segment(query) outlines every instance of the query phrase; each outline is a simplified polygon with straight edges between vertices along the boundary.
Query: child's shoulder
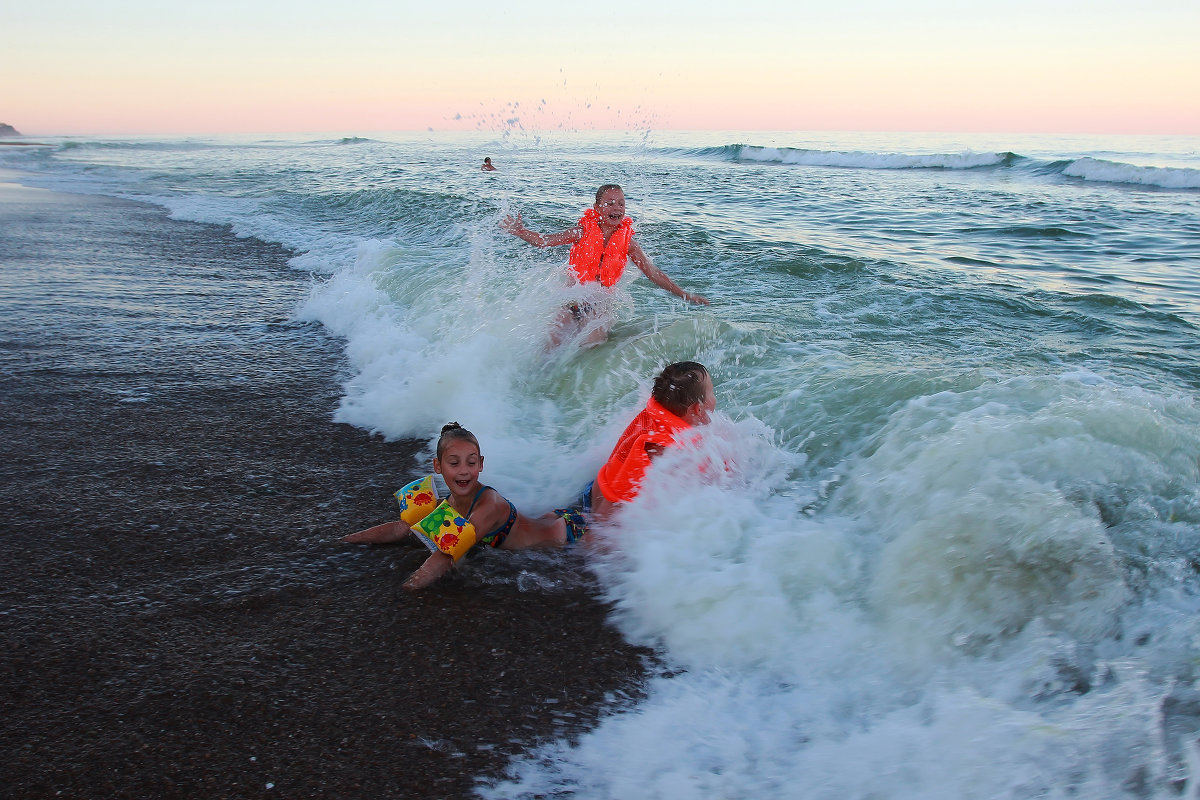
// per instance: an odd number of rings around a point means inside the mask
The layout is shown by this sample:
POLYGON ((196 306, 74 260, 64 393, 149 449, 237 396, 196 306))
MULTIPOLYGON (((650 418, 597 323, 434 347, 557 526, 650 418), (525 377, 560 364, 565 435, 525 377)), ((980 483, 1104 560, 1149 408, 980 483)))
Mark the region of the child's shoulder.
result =
POLYGON ((476 517, 502 509, 507 513, 508 507, 513 504, 498 490, 492 486, 484 485, 481 492, 475 501, 472 517, 476 517))
POLYGON ((501 492, 493 487, 489 486, 485 488, 489 489, 480 500, 486 500, 490 505, 498 507, 502 506, 506 508, 513 505, 501 492))
POLYGON ((512 512, 516 512, 516 507, 497 490, 492 487, 485 487, 485 491, 479 498, 470 516, 470 522, 482 533, 502 525, 512 512))

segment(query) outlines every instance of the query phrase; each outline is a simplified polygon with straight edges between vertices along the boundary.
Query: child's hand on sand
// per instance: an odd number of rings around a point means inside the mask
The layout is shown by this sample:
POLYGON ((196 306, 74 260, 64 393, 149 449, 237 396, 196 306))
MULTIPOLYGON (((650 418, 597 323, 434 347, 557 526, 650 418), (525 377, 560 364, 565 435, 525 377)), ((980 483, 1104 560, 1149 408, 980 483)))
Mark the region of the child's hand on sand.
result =
POLYGON ((450 571, 454 564, 454 560, 444 552, 434 552, 426 560, 402 585, 402 589, 407 592, 415 592, 429 585, 450 571))

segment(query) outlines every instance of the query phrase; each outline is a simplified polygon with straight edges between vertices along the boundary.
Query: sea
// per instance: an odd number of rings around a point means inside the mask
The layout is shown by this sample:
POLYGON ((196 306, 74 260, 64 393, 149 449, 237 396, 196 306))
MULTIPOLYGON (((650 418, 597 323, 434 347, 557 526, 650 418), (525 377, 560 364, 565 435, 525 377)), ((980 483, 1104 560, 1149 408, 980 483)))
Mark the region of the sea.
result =
MULTIPOLYGON (((594 474, 666 363, 699 360, 714 377, 718 409, 702 438, 659 458, 641 494, 584 552, 587 576, 543 557, 514 572, 488 560, 470 567, 480 580, 521 581, 522 591, 551 592, 565 581, 592 580, 625 639, 659 653, 642 697, 614 696, 595 728, 515 757, 503 778, 479 781, 480 797, 685 798, 1197 798, 1200 787, 1200 137, 709 131, 530 132, 517 125, 490 130, 359 135, 44 138, 45 147, 0 147, 0 165, 27 186, 137 200, 288 249, 310 288, 293 317, 345 345, 338 420, 390 439, 430 440, 451 419, 477 433, 487 462, 483 477, 530 515, 568 504, 594 474), (616 294, 616 325, 602 346, 546 345, 554 314, 576 293, 565 284, 566 248, 537 249, 500 230, 506 214, 545 234, 570 228, 603 183, 620 183, 643 250, 681 286, 712 301, 690 306, 629 269, 616 294)), ((235 290, 236 261, 223 274, 235 290)))

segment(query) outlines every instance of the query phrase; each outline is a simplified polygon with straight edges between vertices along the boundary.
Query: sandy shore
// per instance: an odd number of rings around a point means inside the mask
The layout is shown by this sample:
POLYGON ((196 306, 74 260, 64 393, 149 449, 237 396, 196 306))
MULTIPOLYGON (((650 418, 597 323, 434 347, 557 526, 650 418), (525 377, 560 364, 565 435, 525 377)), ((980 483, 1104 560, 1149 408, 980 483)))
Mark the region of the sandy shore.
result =
POLYGON ((0 628, 5 646, 0 661, 0 797, 212 798, 450 798, 470 796, 476 776, 499 774, 511 754, 591 725, 608 692, 638 692, 648 652, 628 646, 606 622, 606 610, 585 587, 544 594, 453 577, 414 597, 399 592, 399 583, 425 556, 417 547, 356 548, 336 542, 337 535, 392 518, 391 489, 416 470, 417 442, 387 442, 331 420, 342 362, 339 344, 287 318, 307 279, 286 268, 287 252, 210 227, 173 221, 151 206, 8 186, 0 192, 0 312, 0 518, 0 628), (130 341, 107 341, 104 320, 113 313, 128 314, 142 332, 130 341), (248 284, 244 295, 214 299, 214 287, 229 286, 231 264, 248 284), (85 286, 89 275, 112 284, 119 303, 95 300, 85 286))

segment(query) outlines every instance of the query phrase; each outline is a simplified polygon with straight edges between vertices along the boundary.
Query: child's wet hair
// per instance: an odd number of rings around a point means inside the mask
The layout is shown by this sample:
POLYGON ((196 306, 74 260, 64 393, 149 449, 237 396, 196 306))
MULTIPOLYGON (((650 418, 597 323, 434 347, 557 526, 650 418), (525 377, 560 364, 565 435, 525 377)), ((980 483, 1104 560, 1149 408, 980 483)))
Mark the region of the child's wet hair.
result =
POLYGON ((481 450, 478 440, 475 435, 455 421, 448 423, 442 427, 441 432, 436 447, 436 456, 440 461, 445 447, 450 441, 457 440, 469 441, 475 445, 477 451, 481 450))
POLYGON ((678 416, 683 416, 692 405, 705 402, 704 378, 709 375, 707 369, 698 362, 686 361, 669 364, 655 379, 652 395, 657 402, 669 411, 678 416))
POLYGON ((619 184, 604 184, 597 189, 595 196, 595 203, 599 203, 602 195, 606 192, 613 189, 620 191, 624 194, 622 187, 619 184))

